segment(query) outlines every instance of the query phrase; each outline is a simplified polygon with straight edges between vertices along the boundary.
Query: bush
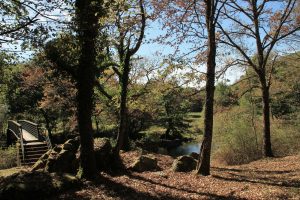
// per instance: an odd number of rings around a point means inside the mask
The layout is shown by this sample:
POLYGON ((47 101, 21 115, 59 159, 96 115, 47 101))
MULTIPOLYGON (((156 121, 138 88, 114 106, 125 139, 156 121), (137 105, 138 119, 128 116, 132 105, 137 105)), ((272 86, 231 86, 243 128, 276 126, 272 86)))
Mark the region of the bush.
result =
POLYGON ((300 128, 299 123, 295 120, 291 121, 279 120, 274 120, 272 124, 271 124, 273 147, 274 154, 277 156, 284 156, 293 154, 298 153, 300 152, 300 142, 299 144, 300 138, 300 128))
MULTIPOLYGON (((217 160, 223 163, 231 165, 247 163, 254 160, 258 159, 262 157, 261 148, 262 146, 261 141, 259 136, 255 134, 252 124, 251 117, 248 110, 239 108, 240 109, 235 108, 220 114, 216 116, 216 123, 214 129, 215 135, 215 139, 213 148, 214 155, 217 160)), ((256 130, 256 134, 260 131, 256 130)), ((259 121, 257 118, 254 120, 259 121)), ((255 125, 258 130, 256 123, 255 125)))
MULTIPOLYGON (((248 163, 263 157, 262 151, 263 125, 262 117, 259 115, 254 115, 254 123, 253 125, 251 111, 248 106, 238 106, 224 112, 216 114, 215 119, 213 149, 213 155, 216 160, 225 164, 232 165, 248 163)), ((272 119, 271 122, 271 130, 272 148, 275 156, 284 156, 294 154, 300 152, 300 127, 297 122, 298 118, 296 118, 292 121, 272 119)))
POLYGON ((6 149, 0 149, 0 169, 5 169, 15 167, 17 166, 17 150, 15 146, 11 146, 6 149))

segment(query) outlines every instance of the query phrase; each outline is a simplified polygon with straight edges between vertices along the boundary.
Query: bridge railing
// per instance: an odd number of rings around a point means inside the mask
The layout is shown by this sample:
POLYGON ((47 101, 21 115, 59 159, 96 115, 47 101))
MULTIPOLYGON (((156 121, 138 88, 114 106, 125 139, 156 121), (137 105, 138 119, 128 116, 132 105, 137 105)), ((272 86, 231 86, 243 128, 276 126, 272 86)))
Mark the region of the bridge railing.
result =
POLYGON ((50 148, 51 150, 52 146, 51 141, 49 137, 48 131, 44 128, 42 127, 38 127, 40 135, 42 135, 42 136, 46 142, 49 150, 50 148))
POLYGON ((43 139, 40 133, 39 132, 38 124, 31 122, 27 120, 19 120, 18 122, 21 124, 22 128, 28 132, 29 133, 36 137, 39 141, 43 140, 43 139))
POLYGON ((21 124, 17 123, 17 122, 12 120, 8 120, 8 128, 17 138, 20 142, 21 149, 22 151, 22 157, 24 161, 25 158, 24 142, 23 139, 22 128, 21 124))

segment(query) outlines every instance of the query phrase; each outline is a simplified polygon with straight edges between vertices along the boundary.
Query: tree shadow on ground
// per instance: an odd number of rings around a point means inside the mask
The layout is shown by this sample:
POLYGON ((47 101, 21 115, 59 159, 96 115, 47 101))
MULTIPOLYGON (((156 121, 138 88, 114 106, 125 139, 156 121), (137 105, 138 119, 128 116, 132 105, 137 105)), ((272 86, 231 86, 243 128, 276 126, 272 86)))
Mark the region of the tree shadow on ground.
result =
POLYGON ((139 200, 187 200, 183 198, 174 197, 170 195, 166 194, 161 194, 154 196, 149 193, 143 192, 138 191, 132 188, 120 183, 116 182, 104 177, 102 177, 90 183, 89 186, 84 187, 85 192, 77 193, 78 190, 73 189, 68 191, 67 193, 60 196, 59 197, 55 196, 49 199, 53 200, 56 199, 73 200, 77 200, 84 199, 82 200, 95 199, 106 199, 139 200))
POLYGON ((219 168, 213 168, 217 171, 225 173, 229 175, 218 173, 218 175, 213 175, 213 177, 224 181, 233 182, 231 181, 240 182, 244 182, 248 183, 261 184, 265 185, 283 187, 300 188, 300 180, 289 179, 287 176, 293 174, 291 173, 296 173, 296 171, 287 170, 279 171, 273 170, 275 171, 263 170, 253 170, 241 169, 219 168), (282 175, 281 177, 275 176, 277 175, 282 175))
MULTIPOLYGON (((216 199, 220 200, 224 199, 237 200, 244 200, 245 198, 236 197, 232 195, 224 196, 212 193, 206 192, 202 192, 186 189, 181 188, 168 185, 158 182, 154 181, 150 179, 147 179, 143 177, 131 174, 129 174, 129 176, 131 179, 135 179, 147 182, 154 185, 159 185, 166 188, 173 190, 180 191, 185 193, 194 194, 204 197, 207 199, 216 199)), ((174 198, 177 199, 179 198, 174 198)))
MULTIPOLYGON (((190 198, 181 197, 177 195, 171 195, 170 193, 162 192, 151 194, 151 191, 147 192, 143 192, 139 191, 135 188, 117 182, 105 177, 101 177, 86 187, 84 187, 84 191, 86 188, 86 192, 77 193, 78 190, 71 190, 66 194, 62 196, 53 198, 51 199, 69 199, 76 200, 83 199, 85 200, 93 198, 94 199, 111 199, 134 200, 187 200, 190 198)), ((141 181, 146 182, 149 184, 162 186, 166 189, 168 189, 185 193, 197 195, 200 197, 205 199, 220 200, 228 199, 233 200, 245 200, 242 198, 236 197, 232 195, 224 196, 216 194, 205 192, 201 192, 185 189, 164 184, 140 176, 127 173, 126 175, 133 181, 141 181)), ((152 186, 148 188, 153 188, 152 186)))

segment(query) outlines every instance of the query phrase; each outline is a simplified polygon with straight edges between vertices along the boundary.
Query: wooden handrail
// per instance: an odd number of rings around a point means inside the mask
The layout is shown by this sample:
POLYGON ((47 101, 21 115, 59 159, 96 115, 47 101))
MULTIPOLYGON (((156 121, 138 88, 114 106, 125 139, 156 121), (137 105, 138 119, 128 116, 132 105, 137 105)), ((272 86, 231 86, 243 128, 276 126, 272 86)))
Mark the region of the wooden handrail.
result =
POLYGON ((18 123, 17 122, 12 120, 8 120, 8 128, 17 138, 20 142, 21 146, 22 154, 23 161, 25 158, 24 142, 23 139, 22 126, 18 123))
POLYGON ((47 144, 49 150, 50 148, 51 150, 52 146, 51 141, 49 137, 48 131, 44 128, 42 127, 38 127, 40 133, 44 138, 47 144))

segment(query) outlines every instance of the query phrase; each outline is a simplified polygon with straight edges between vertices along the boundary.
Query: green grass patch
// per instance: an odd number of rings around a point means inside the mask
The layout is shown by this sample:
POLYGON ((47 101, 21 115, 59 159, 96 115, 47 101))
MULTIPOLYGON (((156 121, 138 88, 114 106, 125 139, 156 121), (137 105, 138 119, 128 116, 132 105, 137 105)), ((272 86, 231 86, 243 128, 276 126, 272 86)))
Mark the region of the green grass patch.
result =
POLYGON ((15 167, 17 166, 17 148, 15 146, 11 146, 6 149, 0 149, 0 169, 5 169, 15 167))
POLYGON ((14 168, 4 169, 0 170, 0 177, 6 177, 18 172, 22 170, 24 170, 24 168, 20 167, 12 167, 14 168))

